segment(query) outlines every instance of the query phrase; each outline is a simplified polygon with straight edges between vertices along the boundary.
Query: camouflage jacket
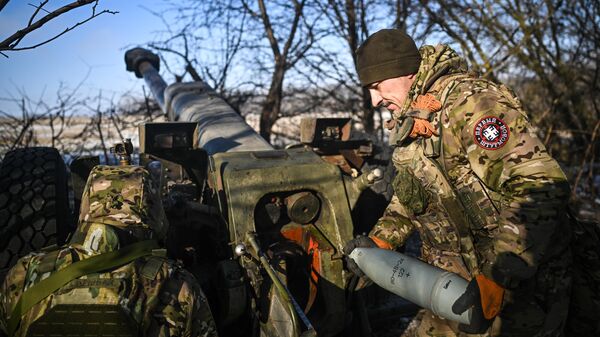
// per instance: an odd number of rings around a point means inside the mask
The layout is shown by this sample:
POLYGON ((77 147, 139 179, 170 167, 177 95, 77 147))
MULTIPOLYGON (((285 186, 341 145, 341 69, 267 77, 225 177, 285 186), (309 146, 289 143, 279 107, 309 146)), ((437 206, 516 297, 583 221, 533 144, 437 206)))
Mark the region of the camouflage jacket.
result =
MULTIPOLYGON (((216 327, 206 299, 196 279, 180 265, 158 254, 152 254, 106 272, 90 274, 73 280, 35 305, 22 316, 21 324, 16 332, 15 336, 26 336, 29 326, 58 304, 102 304, 117 305, 127 312, 143 336, 216 336, 216 327)), ((7 322, 23 292, 42 280, 74 263, 103 253, 117 250, 123 245, 153 236, 151 226, 159 224, 165 229, 166 219, 149 215, 149 200, 161 201, 155 197, 146 171, 139 167, 109 167, 99 166, 92 171, 84 192, 80 222, 68 246, 34 253, 20 259, 6 277, 0 291, 0 332, 7 333, 7 322)), ((161 208, 161 204, 152 206, 161 208)))
POLYGON ((505 286, 533 276, 540 264, 568 247, 569 232, 565 218, 569 187, 565 177, 556 161, 550 157, 541 141, 535 135, 518 99, 505 87, 467 73, 465 63, 450 47, 439 45, 421 47, 423 61, 403 107, 393 115, 401 123, 419 96, 429 94, 442 104, 440 111, 431 111, 430 120, 439 131, 439 136, 413 139, 394 144, 393 160, 399 173, 394 182, 395 195, 383 216, 370 233, 396 247, 402 244, 413 230, 417 229, 423 242, 423 257, 430 263, 470 278, 473 274, 482 273, 505 286))

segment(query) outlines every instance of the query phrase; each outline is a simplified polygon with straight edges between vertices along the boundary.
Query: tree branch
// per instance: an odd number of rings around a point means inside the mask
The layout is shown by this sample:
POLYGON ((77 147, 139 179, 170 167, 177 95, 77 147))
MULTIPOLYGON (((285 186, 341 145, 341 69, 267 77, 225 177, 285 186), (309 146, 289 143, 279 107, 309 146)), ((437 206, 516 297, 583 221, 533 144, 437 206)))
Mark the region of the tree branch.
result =
POLYGON ((5 51, 19 51, 33 49, 50 42, 81 25, 105 13, 114 14, 118 13, 117 11, 105 10, 96 13, 96 9, 99 0, 81 0, 70 3, 51 12, 34 22, 32 22, 34 18, 48 1, 47 0, 40 3, 31 17, 28 24, 25 28, 19 30, 7 38, 0 42, 0 52, 5 51), (67 27, 64 31, 42 42, 26 47, 17 47, 24 37, 43 26, 43 25, 59 16, 64 14, 72 10, 93 3, 91 15, 86 19, 77 23, 71 27, 67 27))
POLYGON ((2 11, 2 10, 6 5, 9 1, 10 0, 0 0, 0 11, 2 11))

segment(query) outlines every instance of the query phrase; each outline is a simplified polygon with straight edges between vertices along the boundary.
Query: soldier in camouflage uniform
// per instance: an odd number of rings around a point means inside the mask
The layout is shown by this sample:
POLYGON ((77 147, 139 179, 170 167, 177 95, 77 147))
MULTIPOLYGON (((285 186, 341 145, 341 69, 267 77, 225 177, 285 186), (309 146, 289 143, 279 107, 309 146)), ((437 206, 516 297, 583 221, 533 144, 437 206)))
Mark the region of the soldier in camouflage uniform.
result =
POLYGON ((571 281, 568 270, 571 260, 569 245, 570 232, 566 212, 569 187, 564 174, 535 134, 519 101, 506 87, 468 73, 465 61, 446 45, 424 46, 418 51, 411 38, 396 30, 382 30, 369 38, 357 51, 357 67, 361 83, 369 88, 374 106, 387 106, 394 118, 386 124, 391 131, 390 142, 394 149, 392 160, 398 172, 394 182, 395 195, 383 216, 369 234, 370 240, 363 238, 352 240, 344 250, 348 253, 355 247, 375 244, 383 248, 394 249, 402 244, 415 229, 422 239, 422 259, 431 264, 460 275, 471 282, 462 300, 472 299, 470 304, 455 304, 453 310, 461 312, 476 302, 486 319, 480 326, 460 326, 426 311, 421 322, 413 333, 419 336, 462 336, 468 333, 479 333, 485 336, 562 336, 568 310, 571 281))
POLYGON ((195 278, 178 264, 164 257, 164 250, 154 249, 151 253, 115 268, 82 276, 67 283, 35 304, 28 310, 23 312, 18 326, 11 327, 11 318, 21 297, 36 284, 80 261, 120 251, 135 243, 151 240, 164 240, 168 225, 163 210, 158 190, 145 169, 135 166, 96 166, 91 173, 84 192, 78 227, 67 245, 62 248, 33 253, 19 260, 6 277, 0 293, 0 332, 17 336, 26 336, 37 320, 44 317, 53 307, 63 304, 89 305, 108 304, 120 306, 131 318, 138 335, 149 336, 217 336, 214 321, 204 294, 195 278))

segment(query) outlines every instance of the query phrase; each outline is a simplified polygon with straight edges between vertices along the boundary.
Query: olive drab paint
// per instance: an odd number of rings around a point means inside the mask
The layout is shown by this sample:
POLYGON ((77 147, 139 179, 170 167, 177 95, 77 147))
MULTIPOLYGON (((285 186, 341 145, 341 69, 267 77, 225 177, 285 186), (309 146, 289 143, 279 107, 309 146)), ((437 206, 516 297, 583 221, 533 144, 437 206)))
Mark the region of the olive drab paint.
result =
MULTIPOLYGON (((197 168, 198 175, 194 175, 198 187, 206 186, 206 205, 215 210, 215 222, 223 226, 224 247, 219 247, 234 256, 236 247, 248 247, 235 261, 244 273, 244 286, 256 293, 258 302, 267 304, 257 309, 252 303, 253 299, 237 302, 247 310, 260 310, 260 335, 297 337, 302 334, 299 317, 284 292, 274 291, 272 279, 258 262, 258 250, 248 242, 249 233, 256 234, 257 248, 276 254, 276 250, 282 243, 295 245, 306 253, 310 259, 309 291, 303 309, 320 337, 339 335, 347 326, 351 307, 346 299, 346 287, 352 275, 343 268, 342 246, 353 237, 352 211, 362 191, 367 187, 366 179, 355 179, 343 174, 339 167, 325 161, 309 147, 276 150, 256 133, 215 91, 202 81, 190 83, 175 83, 167 86, 158 73, 158 60, 151 52, 137 48, 127 52, 126 61, 128 69, 143 77, 158 101, 171 122, 149 128, 140 128, 146 154, 161 158, 171 154, 176 150, 190 154, 190 160, 196 163, 194 150, 206 153, 206 165, 197 168), (305 217, 294 213, 296 202, 311 200, 309 214, 305 217), (171 140, 174 133, 186 141, 181 144, 166 142, 157 148, 153 145, 156 138, 171 140), (184 124, 193 126, 191 133, 176 130, 184 124)), ((278 276, 284 283, 289 282, 282 271, 278 276)), ((245 312, 248 317, 257 317, 257 312, 245 312)))

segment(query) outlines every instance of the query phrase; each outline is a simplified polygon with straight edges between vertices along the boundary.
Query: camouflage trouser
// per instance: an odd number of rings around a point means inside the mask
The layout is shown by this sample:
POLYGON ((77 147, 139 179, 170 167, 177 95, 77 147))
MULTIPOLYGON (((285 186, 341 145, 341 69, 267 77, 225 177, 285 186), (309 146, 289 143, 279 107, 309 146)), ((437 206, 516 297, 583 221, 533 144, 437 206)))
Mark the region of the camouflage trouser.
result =
POLYGON ((486 337, 506 336, 525 337, 557 337, 564 336, 563 331, 565 327, 569 306, 571 283, 569 264, 571 258, 566 254, 543 265, 533 279, 525 281, 516 289, 510 291, 506 291, 501 313, 494 321, 491 327, 486 334, 476 335, 461 333, 458 329, 458 324, 435 315, 430 310, 422 310, 415 318, 416 322, 411 323, 403 335, 407 337, 473 337, 477 336, 486 337))

